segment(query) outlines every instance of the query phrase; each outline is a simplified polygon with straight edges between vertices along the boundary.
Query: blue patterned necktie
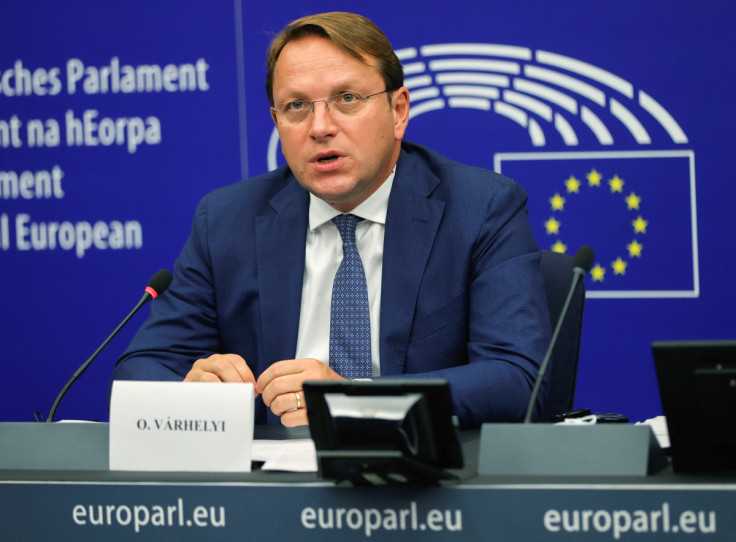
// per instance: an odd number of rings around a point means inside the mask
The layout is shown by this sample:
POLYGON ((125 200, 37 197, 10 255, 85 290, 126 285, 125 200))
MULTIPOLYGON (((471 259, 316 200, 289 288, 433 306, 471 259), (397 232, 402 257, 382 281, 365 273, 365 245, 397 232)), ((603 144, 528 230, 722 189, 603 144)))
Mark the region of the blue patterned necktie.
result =
POLYGON ((343 214, 333 218, 341 237, 343 245, 343 259, 335 275, 332 292, 329 353, 329 365, 337 373, 347 379, 372 377, 370 319, 365 272, 356 244, 356 226, 360 219, 354 215, 343 214))

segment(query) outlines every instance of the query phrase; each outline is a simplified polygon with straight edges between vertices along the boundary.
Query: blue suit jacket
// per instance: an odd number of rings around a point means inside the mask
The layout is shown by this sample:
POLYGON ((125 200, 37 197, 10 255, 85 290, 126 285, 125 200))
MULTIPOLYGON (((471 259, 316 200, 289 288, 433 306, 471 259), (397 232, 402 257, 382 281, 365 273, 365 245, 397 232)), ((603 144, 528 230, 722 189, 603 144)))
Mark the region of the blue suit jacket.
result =
MULTIPOLYGON (((449 381, 455 413, 464 425, 521 419, 549 338, 549 322, 537 247, 527 216, 525 193, 518 184, 496 173, 455 163, 425 148, 404 141, 389 201, 385 231, 380 332, 381 376, 442 377, 449 381)), ((150 315, 114 368, 113 379, 181 380, 197 359, 216 353, 240 353, 257 377, 274 361, 294 358, 296 350, 304 266, 309 197, 286 166, 275 171, 216 190, 202 200, 194 217, 192 233, 175 265, 174 279, 168 291, 153 303, 150 315)), ((258 398, 256 402, 256 423, 279 421, 258 398)))

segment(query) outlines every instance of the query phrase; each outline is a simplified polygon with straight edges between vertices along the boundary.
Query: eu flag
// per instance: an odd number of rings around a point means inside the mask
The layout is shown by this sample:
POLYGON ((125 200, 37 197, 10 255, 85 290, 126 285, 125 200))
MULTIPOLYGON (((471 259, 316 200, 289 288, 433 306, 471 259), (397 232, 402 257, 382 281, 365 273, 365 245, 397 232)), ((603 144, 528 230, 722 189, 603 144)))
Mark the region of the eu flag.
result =
POLYGON ((530 219, 540 248, 573 254, 580 245, 586 244, 594 247, 596 258, 586 282, 589 297, 615 298, 672 297, 697 297, 699 293, 694 158, 692 151, 616 151, 610 152, 543 153, 496 154, 496 169, 519 182, 528 191, 530 219))

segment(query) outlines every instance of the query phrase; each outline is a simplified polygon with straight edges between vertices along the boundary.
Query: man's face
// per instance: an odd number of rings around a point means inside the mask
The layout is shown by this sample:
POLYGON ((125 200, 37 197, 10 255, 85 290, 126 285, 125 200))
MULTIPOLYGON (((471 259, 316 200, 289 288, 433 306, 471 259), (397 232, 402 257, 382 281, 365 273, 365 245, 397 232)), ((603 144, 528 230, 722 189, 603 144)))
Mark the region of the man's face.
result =
MULTIPOLYGON (((342 212, 348 212, 368 198, 386 179, 398 158, 400 146, 408 120, 409 101, 407 88, 392 92, 392 102, 383 94, 369 98, 359 113, 349 118, 335 117, 332 111, 328 111, 324 102, 314 103, 314 111, 302 123, 294 125, 283 122, 275 115, 282 151, 290 168, 303 187, 342 212)), ((368 65, 359 62, 343 53, 328 39, 318 36, 308 36, 288 43, 284 47, 274 68, 273 95, 275 104, 297 100, 320 100, 349 90, 364 97, 385 90, 385 84, 376 67, 377 62, 373 57, 367 56, 368 65)))

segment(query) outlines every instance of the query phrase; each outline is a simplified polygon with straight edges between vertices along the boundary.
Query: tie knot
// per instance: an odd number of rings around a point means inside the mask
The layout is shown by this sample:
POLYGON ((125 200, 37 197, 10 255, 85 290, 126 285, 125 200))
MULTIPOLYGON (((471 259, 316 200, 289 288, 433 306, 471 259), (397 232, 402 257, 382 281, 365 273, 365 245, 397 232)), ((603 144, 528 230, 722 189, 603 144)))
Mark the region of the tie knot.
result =
POLYGON ((338 229, 343 243, 355 243, 355 235, 357 224, 361 219, 355 215, 349 214, 341 214, 332 219, 338 229))

